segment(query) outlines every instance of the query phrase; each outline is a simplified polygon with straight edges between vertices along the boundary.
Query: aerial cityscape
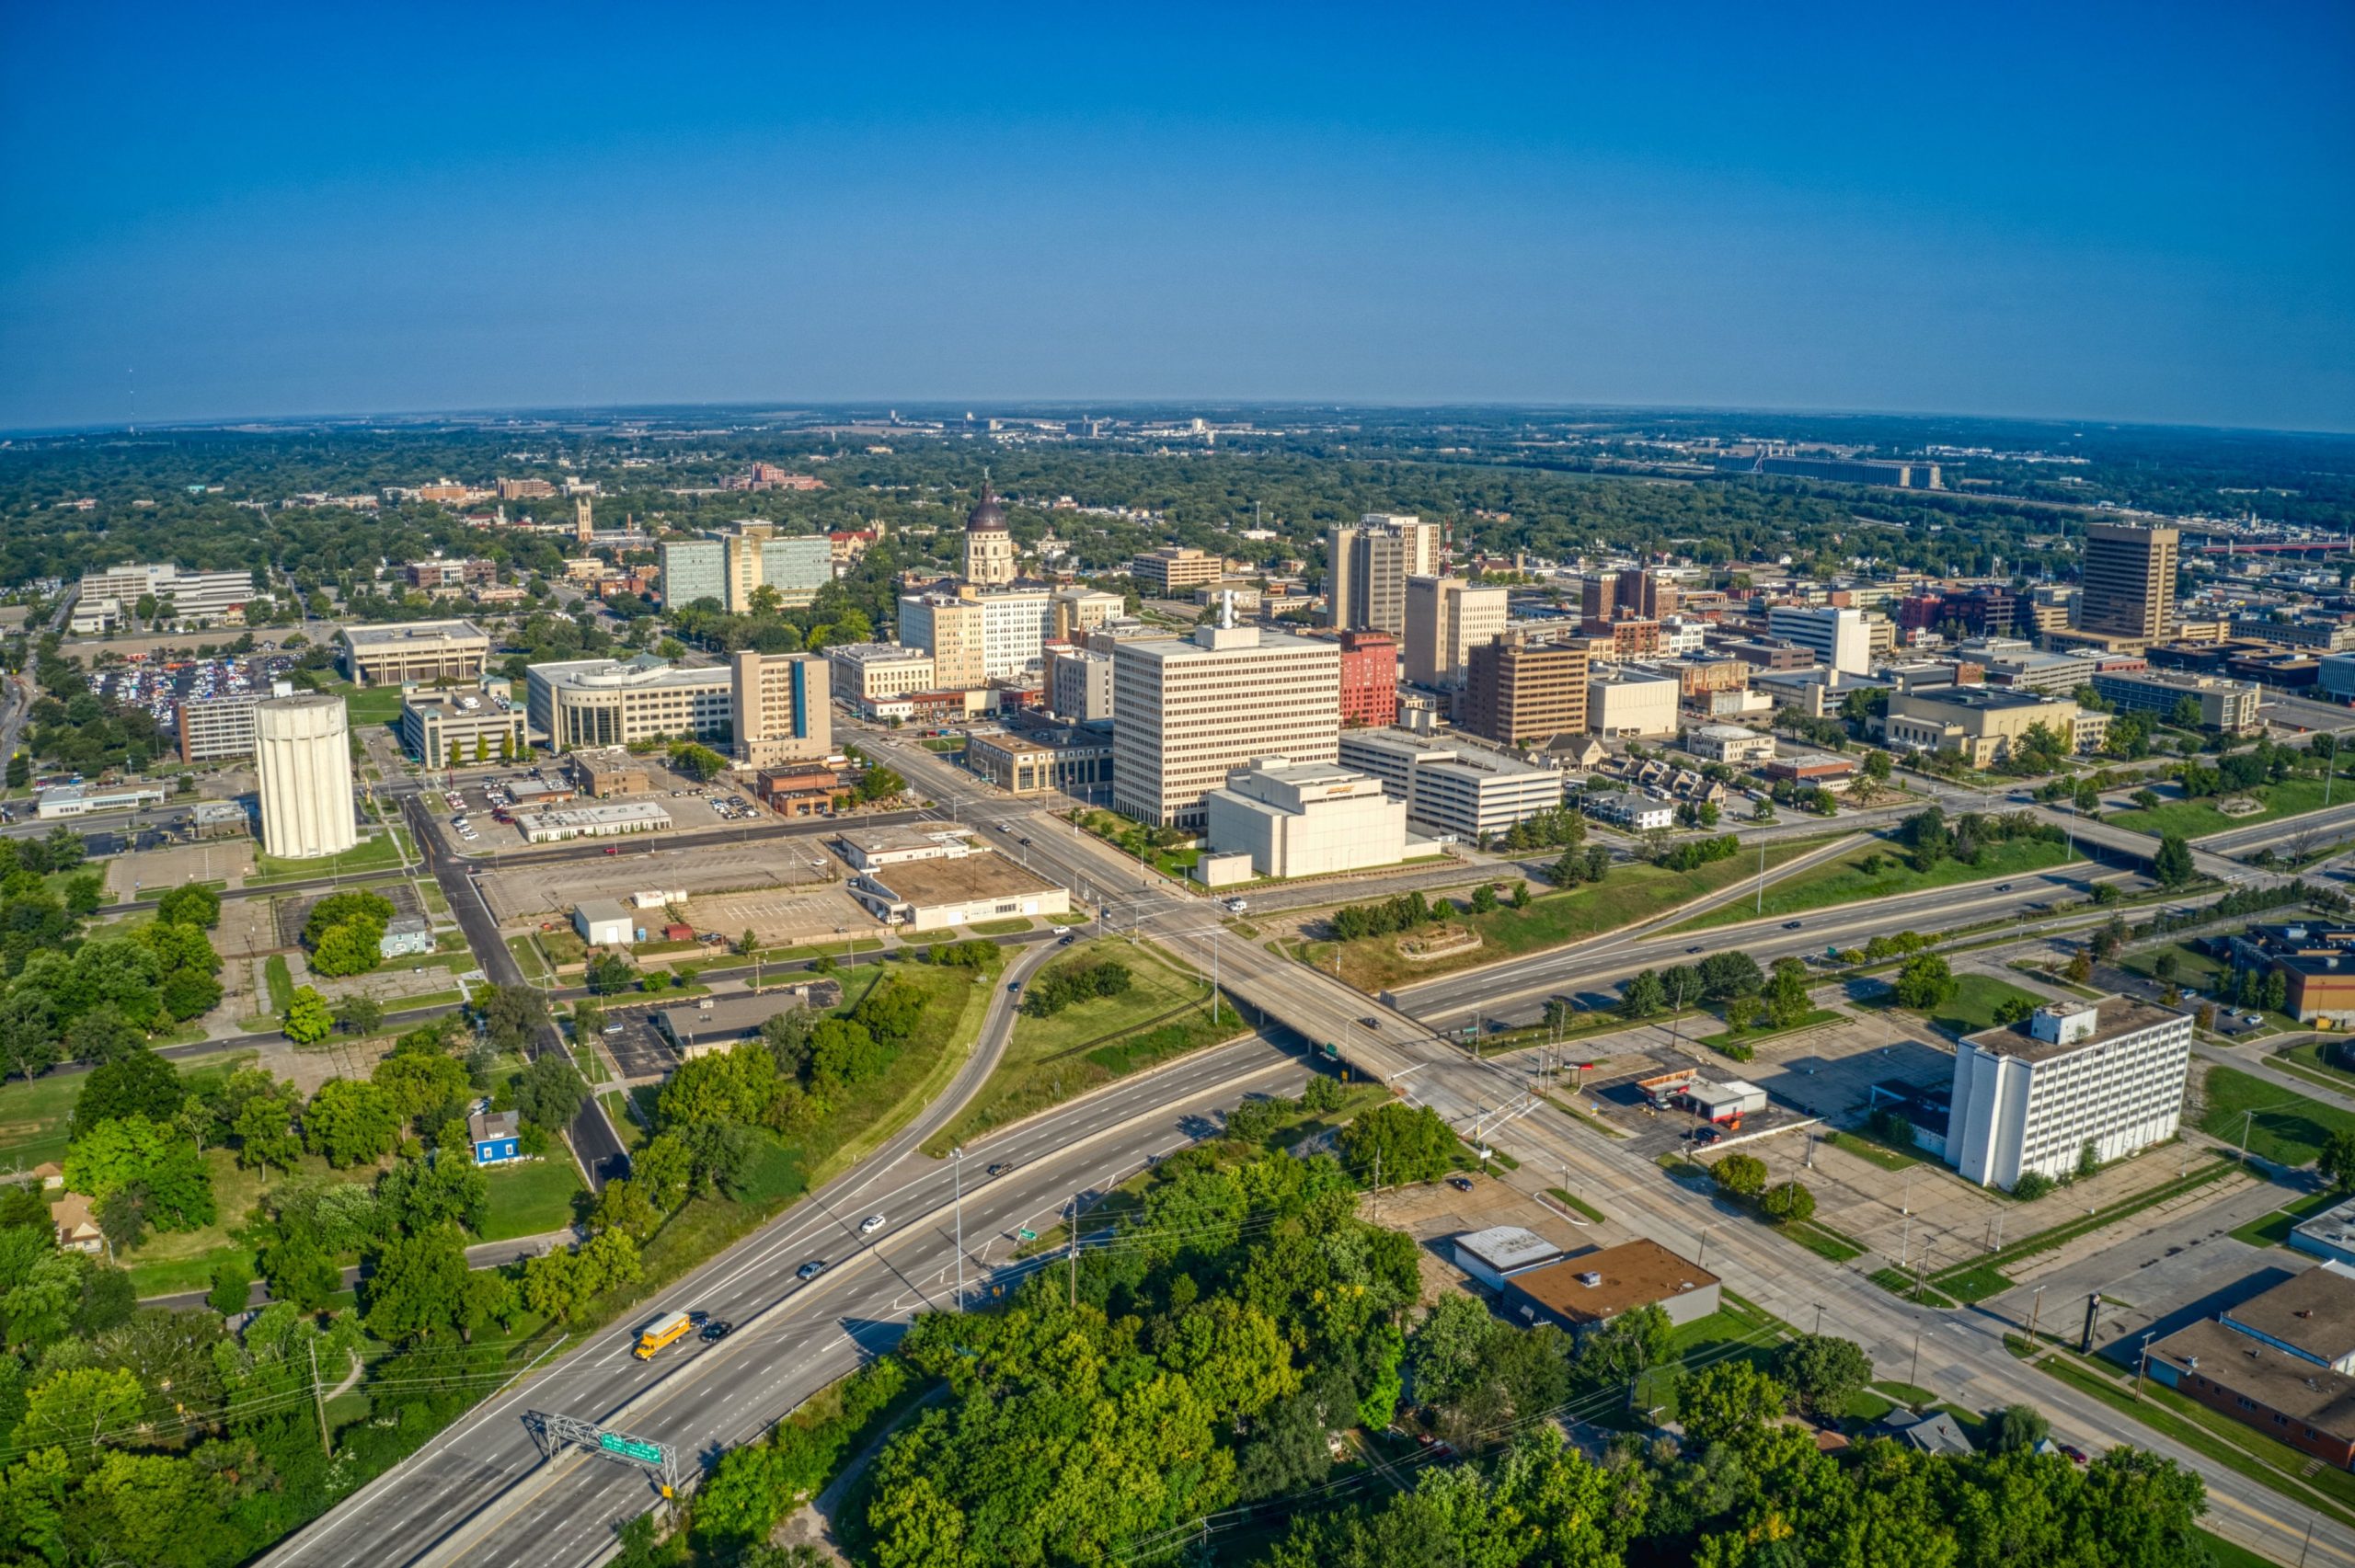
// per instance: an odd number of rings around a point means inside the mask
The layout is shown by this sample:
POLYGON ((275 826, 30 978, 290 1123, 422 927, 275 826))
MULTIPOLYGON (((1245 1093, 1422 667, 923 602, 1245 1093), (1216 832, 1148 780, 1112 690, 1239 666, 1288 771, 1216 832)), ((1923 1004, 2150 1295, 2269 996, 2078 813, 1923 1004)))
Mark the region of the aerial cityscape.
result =
POLYGON ((1501 11, 1430 40, 1432 15, 1133 17, 619 16, 519 7, 421 20, 130 9, 1 21, 10 227, 0 351, 0 1564, 68 1568, 589 1567, 1668 1568, 2355 1568, 2355 17, 2299 5, 2246 16, 2023 14, 1970 39, 1884 13, 1654 19, 1501 11), (2181 105, 2129 131, 2120 83, 2181 105))

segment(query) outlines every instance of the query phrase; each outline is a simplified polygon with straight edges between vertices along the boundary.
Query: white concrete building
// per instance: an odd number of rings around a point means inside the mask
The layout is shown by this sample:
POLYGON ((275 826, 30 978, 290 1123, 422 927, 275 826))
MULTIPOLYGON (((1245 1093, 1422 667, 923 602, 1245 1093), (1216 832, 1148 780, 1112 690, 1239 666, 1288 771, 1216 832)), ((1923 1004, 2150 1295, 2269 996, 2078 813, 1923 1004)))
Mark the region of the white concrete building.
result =
POLYGON ((1563 1257, 1563 1248, 1519 1226, 1499 1225, 1455 1236, 1452 1241, 1456 1265, 1476 1281, 1491 1289, 1501 1289, 1506 1276, 1563 1257))
POLYGON ((1676 812, 1672 805, 1652 796, 1630 792, 1610 792, 1585 795, 1580 807, 1587 815, 1629 832, 1644 832, 1672 828, 1676 812))
POLYGON ((582 901, 573 910, 573 926, 582 941, 592 946, 626 946, 632 941, 636 920, 617 899, 601 898, 582 901))
POLYGON ((518 813, 515 819, 528 842, 559 842, 580 837, 608 837, 668 829, 672 823, 666 811, 652 801, 606 804, 539 812, 518 813))
POLYGON ((852 704, 863 698, 895 698, 935 689, 935 659, 925 650, 889 643, 858 643, 830 646, 824 650, 832 673, 833 695, 852 704))
POLYGON ((1204 625, 1185 639, 1120 641, 1113 647, 1115 733, 1113 795, 1117 810, 1151 825, 1200 826, 1204 819, 1203 796, 1224 784, 1229 772, 1258 757, 1282 756, 1298 764, 1334 763, 1339 729, 1339 648, 1336 643, 1237 626, 1204 625))
POLYGON ((1458 735, 1438 736, 1393 727, 1346 731, 1338 738, 1341 763, 1379 780, 1386 793, 1405 803, 1407 819, 1429 832, 1476 843, 1484 834, 1502 833, 1519 822, 1562 805, 1564 775, 1458 735))
POLYGON ((1773 606, 1768 612, 1768 634, 1810 649, 1831 669, 1850 673, 1867 673, 1870 669, 1870 634, 1861 610, 1826 606, 1773 606))
POLYGON ((1678 678, 1662 672, 1623 667, 1607 667, 1591 673, 1587 684, 1587 732, 1619 738, 1663 738, 1676 734, 1682 686, 1678 678))
POLYGON ((1265 877, 1295 877, 1394 864, 1404 858, 1407 808, 1403 800, 1391 798, 1378 780, 1335 764, 1293 765, 1281 757, 1256 759, 1250 766, 1230 772, 1225 785, 1205 795, 1209 849, 1213 853, 1248 853, 1255 875, 1265 877))
POLYGON ((85 573, 78 587, 82 599, 94 601, 119 600, 118 616, 134 614, 138 599, 150 594, 158 601, 159 612, 167 612, 172 623, 182 625, 213 624, 225 621, 242 621, 244 605, 257 595, 250 570, 186 571, 170 563, 119 566, 85 573))
POLYGON ((36 819, 52 820, 98 813, 138 809, 146 806, 162 806, 167 792, 159 786, 132 784, 98 785, 83 784, 56 785, 40 792, 36 804, 36 819))
POLYGON ((265 700, 256 705, 256 761, 264 848, 270 854, 295 859, 336 855, 357 843, 350 742, 345 704, 340 697, 314 692, 265 700))
POLYGON ((2187 1013, 2108 996, 2097 1001, 2067 1000, 2046 1004, 2020 1024, 1980 1031, 1957 1043, 1946 1156, 1968 1180, 2009 1190, 2028 1172, 2055 1178, 2076 1168, 2087 1144, 2100 1162, 2115 1160, 2176 1135, 2182 1105, 2194 1020, 2187 1013))
POLYGON ((831 846, 854 870, 864 871, 921 860, 959 858, 976 852, 971 830, 958 828, 919 828, 903 824, 848 830, 833 840, 831 846))
POLYGON ((1406 681, 1432 688, 1462 684, 1470 650, 1505 635, 1509 620, 1508 589, 1502 587, 1474 587, 1462 578, 1421 576, 1408 578, 1405 591, 1405 628, 1402 641, 1406 681))
POLYGON ((1746 766, 1773 759, 1777 754, 1774 735, 1734 725, 1712 724, 1696 727, 1685 732, 1682 748, 1694 756, 1733 766, 1746 766))

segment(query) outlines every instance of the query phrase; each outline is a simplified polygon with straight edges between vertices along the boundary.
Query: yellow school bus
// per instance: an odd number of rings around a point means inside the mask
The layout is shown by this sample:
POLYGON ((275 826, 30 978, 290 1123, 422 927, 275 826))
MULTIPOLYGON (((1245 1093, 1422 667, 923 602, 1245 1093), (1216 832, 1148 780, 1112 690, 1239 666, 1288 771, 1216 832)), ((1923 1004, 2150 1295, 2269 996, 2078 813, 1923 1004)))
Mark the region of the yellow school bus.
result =
POLYGON ((638 1359, 650 1359, 656 1353, 686 1334, 691 1327, 691 1319, 684 1311, 668 1314, 644 1326, 633 1353, 638 1359))

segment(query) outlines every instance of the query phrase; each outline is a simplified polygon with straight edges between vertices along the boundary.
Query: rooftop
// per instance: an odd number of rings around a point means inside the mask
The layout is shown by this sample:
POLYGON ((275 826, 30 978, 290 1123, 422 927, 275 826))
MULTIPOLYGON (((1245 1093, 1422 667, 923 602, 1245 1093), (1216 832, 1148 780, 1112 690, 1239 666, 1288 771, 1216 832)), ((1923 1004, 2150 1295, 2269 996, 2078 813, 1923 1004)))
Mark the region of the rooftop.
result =
POLYGON ((1560 1256, 1562 1248, 1528 1230, 1518 1226, 1501 1225, 1457 1235, 1453 1242, 1459 1253, 1468 1252, 1499 1273, 1534 1265, 1560 1256))
POLYGON ((630 912, 616 898, 593 898, 581 900, 577 906, 577 911, 585 921, 595 922, 618 920, 628 921, 632 919, 630 912))
POLYGON ((1963 1036, 1970 1045, 1988 1054, 2012 1057, 2033 1063, 2039 1062, 2096 1047, 2169 1023, 2182 1022, 2188 1038, 2189 1013, 2111 995, 2084 1005, 2097 1014, 2093 1028, 2079 1036, 2062 1041, 2041 1039, 2031 1032, 2032 1020, 2015 1025, 1997 1026, 1963 1036))
POLYGON ((2355 1279, 2328 1265, 2314 1267, 2223 1313, 2231 1324, 2262 1334, 2329 1365, 2355 1354, 2355 1279))
POLYGON ((743 1036, 757 1031, 767 1019, 796 1008, 829 1009, 840 1003, 844 990, 837 980, 815 979, 781 988, 774 986, 761 991, 716 996, 660 1010, 655 1020, 674 1040, 684 1041, 692 1035, 697 1041, 711 1042, 743 1036))
POLYGON ((431 639, 461 638, 487 638, 487 634, 472 623, 463 619, 413 622, 391 624, 348 626, 340 633, 348 645, 355 648, 431 639))
POLYGON ((2338 1436, 2355 1436, 2355 1379, 2280 1351, 2212 1320, 2202 1320, 2149 1345, 2149 1357, 2199 1375, 2296 1420, 2338 1436))
POLYGON ((1556 771, 1491 748, 1468 737, 1434 735, 1392 727, 1341 731, 1338 743, 1342 748, 1365 747, 1410 760, 1416 766, 1430 767, 1451 764, 1489 774, 1556 774, 1556 771))
POLYGON ((984 850, 958 858, 937 858, 898 863, 859 874, 866 882, 884 887, 900 901, 924 908, 1050 891, 1060 886, 993 852, 984 850))
POLYGON ((1566 1258, 1513 1276, 1512 1287, 1571 1322, 1599 1323, 1627 1310, 1718 1284, 1719 1277, 1648 1240, 1640 1239, 1566 1258), (1599 1276, 1599 1283, 1585 1284, 1581 1276, 1599 1276))
POLYGON ((1910 703, 1930 703, 1944 706, 1977 710, 1987 710, 2054 705, 2055 699, 2042 694, 2016 688, 1965 685, 1917 689, 1901 694, 1910 703))

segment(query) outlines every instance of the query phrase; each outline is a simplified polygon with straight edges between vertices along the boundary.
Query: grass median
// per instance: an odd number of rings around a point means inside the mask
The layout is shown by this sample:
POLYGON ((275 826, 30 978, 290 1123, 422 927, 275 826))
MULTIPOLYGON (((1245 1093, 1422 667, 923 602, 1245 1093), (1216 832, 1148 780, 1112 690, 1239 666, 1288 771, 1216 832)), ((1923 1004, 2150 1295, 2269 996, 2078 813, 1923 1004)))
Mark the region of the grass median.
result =
POLYGON ((1889 841, 1878 841, 1767 887, 1762 906, 1745 903, 1710 911, 1680 923, 1674 931, 1698 930, 1763 918, 1773 918, 2010 876, 2033 875, 2075 862, 2063 845, 2035 840, 2013 840, 1987 846, 1977 864, 1945 859, 1926 872, 1916 872, 1889 841))
POLYGON ((2280 1165, 2294 1168, 2313 1162, 2332 1133, 2355 1130, 2355 1116, 2232 1068, 2211 1065, 2206 1075, 2200 1129, 2238 1149, 2246 1136, 2247 1152, 2280 1165))

